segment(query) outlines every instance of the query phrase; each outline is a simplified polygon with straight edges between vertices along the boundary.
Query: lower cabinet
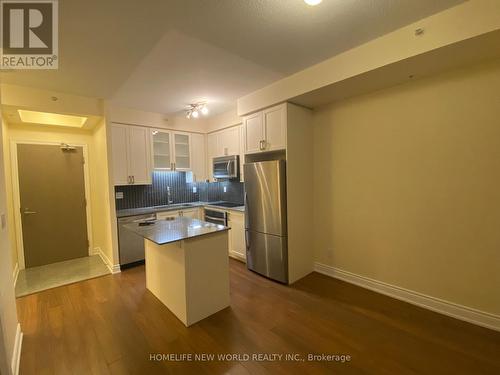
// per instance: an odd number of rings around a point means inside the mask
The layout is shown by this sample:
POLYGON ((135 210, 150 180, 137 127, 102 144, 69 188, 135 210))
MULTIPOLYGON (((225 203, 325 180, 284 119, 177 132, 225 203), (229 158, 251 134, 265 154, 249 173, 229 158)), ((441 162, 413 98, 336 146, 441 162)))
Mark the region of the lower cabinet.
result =
POLYGON ((180 216, 182 216, 194 219, 200 219, 200 215, 201 209, 199 208, 195 208, 193 209, 189 209, 181 210, 179 213, 180 216))
POLYGON ((192 208, 180 210, 167 211, 163 212, 158 212, 157 215, 157 220, 164 220, 168 218, 174 218, 182 216, 187 217, 194 219, 200 219, 201 217, 201 208, 195 207, 197 208, 192 208))
MULTIPOLYGON (((244 213, 235 211, 227 211, 228 219, 228 226, 231 228, 228 233, 228 250, 229 256, 246 262, 245 226, 244 228, 244 213)), ((176 218, 180 216, 203 220, 203 207, 197 207, 195 208, 191 208, 171 211, 157 212, 157 220, 165 220, 169 218, 176 218)))
POLYGON ((246 252, 245 235, 244 218, 244 214, 239 212, 233 211, 228 211, 228 226, 232 229, 229 232, 229 254, 230 256, 241 260, 246 261, 246 252))
POLYGON ((157 215, 157 220, 164 220, 168 218, 175 218, 180 216, 179 213, 179 211, 167 211, 163 212, 158 212, 157 215))

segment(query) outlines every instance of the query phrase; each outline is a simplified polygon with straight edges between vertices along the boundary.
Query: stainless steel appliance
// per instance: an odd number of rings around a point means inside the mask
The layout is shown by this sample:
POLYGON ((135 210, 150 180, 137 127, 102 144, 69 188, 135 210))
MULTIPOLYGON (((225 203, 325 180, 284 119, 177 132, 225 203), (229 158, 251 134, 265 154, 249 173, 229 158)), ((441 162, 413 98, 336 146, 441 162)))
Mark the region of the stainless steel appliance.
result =
POLYGON ((240 207, 244 205, 245 204, 232 202, 223 201, 219 201, 217 202, 210 202, 209 205, 216 206, 224 207, 225 208, 229 208, 240 207))
POLYGON ((152 221, 156 220, 156 214, 148 214, 146 215, 141 215, 118 218, 119 251, 120 268, 124 268, 143 263, 145 256, 144 239, 138 235, 124 227, 124 225, 132 223, 138 223, 152 221))
POLYGON ((214 210, 216 209, 205 208, 204 211, 205 212, 204 216, 204 220, 211 223, 225 225, 223 226, 227 226, 227 213, 224 211, 214 210))
POLYGON ((213 177, 216 179, 235 179, 239 178, 239 155, 234 155, 230 156, 219 157, 213 158, 213 177))
POLYGON ((286 181, 286 163, 283 159, 244 164, 245 183, 245 224, 247 267, 251 270, 270 278, 284 283, 288 282, 287 222, 286 181))

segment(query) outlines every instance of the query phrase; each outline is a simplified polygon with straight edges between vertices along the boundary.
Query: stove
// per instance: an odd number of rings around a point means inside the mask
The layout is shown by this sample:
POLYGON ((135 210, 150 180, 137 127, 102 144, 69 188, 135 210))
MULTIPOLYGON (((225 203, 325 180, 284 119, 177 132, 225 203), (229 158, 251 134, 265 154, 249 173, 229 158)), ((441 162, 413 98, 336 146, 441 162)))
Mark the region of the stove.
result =
POLYGON ((222 201, 220 202, 216 202, 208 203, 211 205, 223 207, 227 207, 227 208, 243 206, 245 204, 229 202, 222 201))

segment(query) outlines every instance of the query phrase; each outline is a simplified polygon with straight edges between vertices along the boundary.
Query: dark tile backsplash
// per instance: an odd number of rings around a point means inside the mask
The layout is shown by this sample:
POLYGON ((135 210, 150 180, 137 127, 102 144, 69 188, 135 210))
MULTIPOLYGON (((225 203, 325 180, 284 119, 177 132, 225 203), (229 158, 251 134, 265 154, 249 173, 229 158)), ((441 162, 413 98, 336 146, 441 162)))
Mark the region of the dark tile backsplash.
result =
POLYGON ((170 186, 172 203, 181 203, 199 201, 226 201, 244 204, 244 184, 240 182, 234 182, 230 181, 206 183, 207 182, 186 183, 186 172, 165 172, 153 171, 152 185, 142 185, 120 186, 115 186, 115 192, 122 192, 124 196, 123 199, 116 199, 116 210, 164 205, 168 204, 167 190, 167 186, 170 186), (197 192, 193 193, 193 186, 197 187, 197 192), (225 186, 226 192, 223 191, 225 186))

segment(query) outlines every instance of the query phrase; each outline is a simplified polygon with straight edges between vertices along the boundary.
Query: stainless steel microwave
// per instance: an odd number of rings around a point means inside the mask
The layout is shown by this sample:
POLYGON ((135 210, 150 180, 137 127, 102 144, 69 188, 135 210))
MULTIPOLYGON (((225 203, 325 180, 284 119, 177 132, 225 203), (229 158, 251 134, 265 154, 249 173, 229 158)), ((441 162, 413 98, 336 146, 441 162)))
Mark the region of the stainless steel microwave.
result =
POLYGON ((219 157, 213 158, 213 177, 216 179, 235 179, 239 178, 239 155, 234 155, 230 156, 219 157))

